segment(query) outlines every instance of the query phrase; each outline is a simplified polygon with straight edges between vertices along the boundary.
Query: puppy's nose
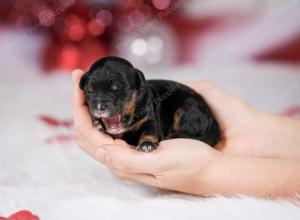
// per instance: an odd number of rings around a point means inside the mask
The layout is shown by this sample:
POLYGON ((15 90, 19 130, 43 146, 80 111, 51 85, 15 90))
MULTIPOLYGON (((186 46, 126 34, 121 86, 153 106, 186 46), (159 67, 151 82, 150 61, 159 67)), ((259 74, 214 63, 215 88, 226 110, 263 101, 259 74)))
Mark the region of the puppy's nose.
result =
POLYGON ((97 109, 101 111, 105 111, 107 108, 108 107, 106 103, 98 103, 97 105, 97 109))

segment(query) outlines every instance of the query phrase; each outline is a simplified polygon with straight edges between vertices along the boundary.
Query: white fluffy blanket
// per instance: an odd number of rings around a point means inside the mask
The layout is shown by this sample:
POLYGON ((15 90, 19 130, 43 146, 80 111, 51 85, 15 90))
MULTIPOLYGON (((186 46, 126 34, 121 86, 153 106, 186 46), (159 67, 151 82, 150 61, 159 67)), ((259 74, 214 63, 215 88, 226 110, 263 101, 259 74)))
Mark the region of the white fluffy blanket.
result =
MULTIPOLYGON (((153 188, 117 180, 100 164, 80 150, 72 137, 73 131, 70 124, 71 116, 71 80, 69 75, 60 74, 48 75, 41 75, 36 68, 28 67, 24 70, 20 68, 21 64, 16 66, 11 64, 9 68, 2 65, 1 69, 0 92, 1 105, 0 110, 0 141, 0 216, 6 217, 20 210, 28 210, 45 220, 114 219, 251 219, 300 219, 300 207, 289 201, 279 200, 275 201, 245 197, 227 198, 222 197, 202 198, 160 190, 153 188)), ((167 78, 180 80, 193 79, 207 79, 247 100, 251 104, 263 110, 275 112, 285 112, 288 107, 295 106, 291 112, 296 115, 296 110, 300 103, 300 77, 299 70, 280 66, 258 66, 250 64, 242 66, 218 67, 189 68, 162 70, 158 74, 154 71, 146 76, 153 78, 167 78)))

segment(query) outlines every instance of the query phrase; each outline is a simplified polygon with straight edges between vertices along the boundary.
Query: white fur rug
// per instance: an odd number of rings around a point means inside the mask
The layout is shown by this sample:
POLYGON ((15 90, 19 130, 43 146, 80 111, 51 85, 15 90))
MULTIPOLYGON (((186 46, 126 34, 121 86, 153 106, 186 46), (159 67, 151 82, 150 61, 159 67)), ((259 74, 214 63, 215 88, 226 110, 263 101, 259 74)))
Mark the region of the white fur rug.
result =
MULTIPOLYGON (((300 219, 300 208, 289 201, 281 200, 275 201, 245 197, 233 198, 216 197, 212 198, 202 198, 160 190, 153 188, 117 180, 100 164, 80 150, 72 137, 73 133, 70 123, 71 117, 71 82, 70 75, 59 74, 49 75, 43 75, 33 66, 24 67, 20 64, 9 63, 1 66, 0 95, 1 104, 0 111, 0 137, 1 141, 0 150, 0 216, 6 217, 20 210, 28 210, 44 220, 57 220, 142 219, 259 219, 300 219)), ((168 78, 180 80, 195 79, 207 79, 232 92, 242 97, 253 105, 263 110, 275 112, 285 112, 289 106, 300 106, 300 78, 299 69, 280 66, 257 66, 253 64, 247 64, 242 66, 202 67, 162 70, 146 74, 152 78, 168 78)))

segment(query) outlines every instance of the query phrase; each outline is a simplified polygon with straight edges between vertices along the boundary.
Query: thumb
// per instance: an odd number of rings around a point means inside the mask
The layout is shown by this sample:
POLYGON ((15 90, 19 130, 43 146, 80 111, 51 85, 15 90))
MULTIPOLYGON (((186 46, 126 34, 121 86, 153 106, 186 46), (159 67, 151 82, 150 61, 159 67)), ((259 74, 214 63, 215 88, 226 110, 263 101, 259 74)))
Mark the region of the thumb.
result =
POLYGON ((83 74, 84 76, 84 71, 80 69, 75 69, 77 70, 72 71, 72 78, 73 84, 77 86, 79 83, 80 79, 82 76, 83 74))
POLYGON ((79 106, 81 106, 85 105, 85 98, 84 94, 79 88, 79 83, 81 78, 84 74, 84 72, 82 70, 78 69, 72 72, 73 90, 73 104, 75 104, 79 106))

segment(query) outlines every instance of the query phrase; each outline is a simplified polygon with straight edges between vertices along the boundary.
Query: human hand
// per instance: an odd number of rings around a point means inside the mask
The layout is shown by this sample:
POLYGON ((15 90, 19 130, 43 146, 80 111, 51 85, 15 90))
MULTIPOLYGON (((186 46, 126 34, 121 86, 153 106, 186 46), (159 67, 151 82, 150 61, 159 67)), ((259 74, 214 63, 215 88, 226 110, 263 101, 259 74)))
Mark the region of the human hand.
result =
POLYGON ((261 112, 249 106, 239 98, 228 93, 207 82, 202 81, 198 82, 185 83, 194 89, 202 95, 212 110, 220 126, 222 135, 222 141, 218 144, 217 149, 223 152, 235 155, 244 156, 289 158, 300 159, 300 124, 299 120, 292 119, 287 117, 279 116, 261 112))
POLYGON ((137 151, 127 146, 116 144, 112 144, 104 145, 96 151, 95 158, 104 164, 117 177, 123 180, 128 180, 164 189, 172 190, 196 195, 205 196, 219 195, 230 196, 237 194, 243 194, 252 196, 273 197, 287 197, 295 195, 300 192, 300 161, 294 160, 234 156, 217 151, 204 143, 196 140, 188 139, 172 139, 160 142, 160 147, 155 151, 148 153, 137 151))
POLYGON ((160 147, 156 150, 150 153, 141 152, 124 145, 114 144, 107 144, 98 149, 95 155, 95 158, 105 165, 115 176, 123 180, 127 180, 136 182, 165 189, 172 190, 205 196, 211 195, 210 186, 206 183, 210 168, 221 158, 221 154, 206 144, 196 140, 188 139, 174 139, 160 142, 160 147))

